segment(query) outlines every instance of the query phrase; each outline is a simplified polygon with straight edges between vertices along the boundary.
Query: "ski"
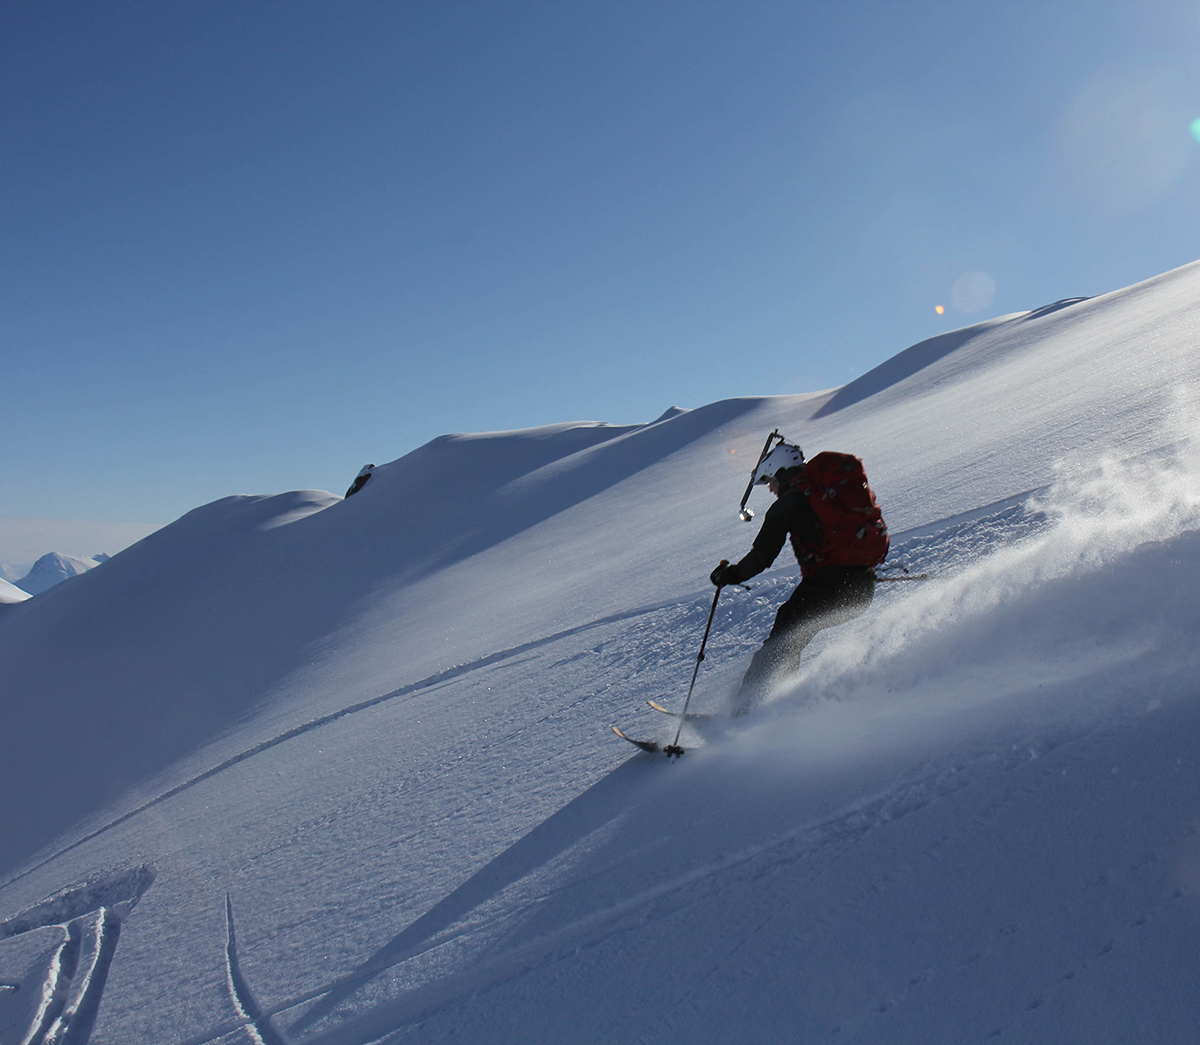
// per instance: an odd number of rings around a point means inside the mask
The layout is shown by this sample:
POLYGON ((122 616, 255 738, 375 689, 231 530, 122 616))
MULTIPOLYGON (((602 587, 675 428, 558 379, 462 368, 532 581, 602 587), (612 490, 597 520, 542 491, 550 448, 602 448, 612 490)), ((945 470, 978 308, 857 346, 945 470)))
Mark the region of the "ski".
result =
POLYGON ((610 728, 617 736, 633 744, 642 750, 653 753, 664 750, 657 742, 638 740, 629 736, 615 725, 610 728))
POLYGON ((690 712, 685 714, 671 710, 652 700, 647 700, 647 704, 655 710, 673 717, 681 718, 686 722, 711 722, 714 716, 708 713, 694 712, 690 712))

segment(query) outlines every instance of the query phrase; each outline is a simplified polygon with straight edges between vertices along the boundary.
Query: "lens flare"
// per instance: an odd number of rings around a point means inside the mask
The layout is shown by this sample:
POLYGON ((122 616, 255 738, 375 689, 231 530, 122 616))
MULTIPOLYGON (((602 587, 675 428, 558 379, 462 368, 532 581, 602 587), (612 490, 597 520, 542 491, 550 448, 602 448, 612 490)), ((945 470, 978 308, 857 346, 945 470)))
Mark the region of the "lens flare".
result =
POLYGON ((945 306, 938 304, 940 305, 935 306, 935 312, 939 315, 943 315, 945 312, 945 306))
POLYGON ((951 291, 952 303, 958 311, 968 314, 980 312, 989 307, 993 302, 997 288, 994 280, 989 274, 979 271, 969 271, 962 274, 954 284, 951 291))
POLYGON ((1197 141, 1200 141, 1200 117, 1191 122, 1190 129, 1193 136, 1197 141))
POLYGON ((1178 100, 1183 88, 1170 66, 1152 62, 1105 69, 1086 82, 1062 113, 1056 138, 1063 170, 1085 202, 1105 213, 1124 216, 1146 209, 1168 197, 1179 186, 1192 160, 1187 134, 1182 131, 1190 123, 1178 100))

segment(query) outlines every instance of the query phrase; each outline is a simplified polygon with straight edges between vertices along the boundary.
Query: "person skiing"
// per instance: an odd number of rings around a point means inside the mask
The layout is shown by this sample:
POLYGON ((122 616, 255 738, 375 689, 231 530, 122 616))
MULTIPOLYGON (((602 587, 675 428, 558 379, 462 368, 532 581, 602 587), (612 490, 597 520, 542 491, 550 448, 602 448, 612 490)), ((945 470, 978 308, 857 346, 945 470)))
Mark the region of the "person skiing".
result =
POLYGON ((362 468, 345 494, 345 498, 348 498, 359 491, 371 477, 376 466, 373 464, 367 464, 362 468))
POLYGON ((774 686, 798 669, 802 652, 819 630, 851 620, 863 613, 872 601, 876 582, 875 567, 887 556, 887 530, 858 458, 842 454, 822 453, 807 463, 800 447, 783 441, 764 455, 753 476, 752 485, 767 485, 776 499, 767 512, 749 553, 733 565, 718 565, 709 578, 719 587, 741 583, 772 566, 789 535, 803 575, 800 585, 780 607, 767 639, 754 655, 735 698, 734 717, 743 715, 763 701, 774 686))

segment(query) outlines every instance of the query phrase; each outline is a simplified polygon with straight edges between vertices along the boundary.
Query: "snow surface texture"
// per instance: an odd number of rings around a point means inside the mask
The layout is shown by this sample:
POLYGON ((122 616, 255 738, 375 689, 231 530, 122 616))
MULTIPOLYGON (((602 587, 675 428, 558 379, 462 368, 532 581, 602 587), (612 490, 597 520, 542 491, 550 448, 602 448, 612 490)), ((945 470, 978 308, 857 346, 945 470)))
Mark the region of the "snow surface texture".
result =
MULTIPOLYGON (((132 1043, 609 1042, 1110 1042, 1195 1040, 1200 888, 1200 700, 1197 695, 1200 468, 1194 399, 1200 386, 1200 265, 1122 291, 988 322, 884 365, 849 390, 722 402, 627 429, 590 423, 438 440, 386 466, 350 501, 319 492, 230 498, 199 508, 92 571, 8 612, 0 630, 6 721, 0 745, 0 1035, 0 1042, 132 1043), (634 751, 607 728, 669 740, 675 724, 643 701, 681 704, 712 599, 708 570, 746 551, 756 529, 736 521, 737 502, 765 433, 777 425, 806 448, 859 452, 894 531, 890 570, 933 579, 884 584, 867 615, 818 637, 795 683, 738 726, 684 729, 689 751, 678 763, 634 751)), ((782 561, 745 591, 723 591, 693 707, 721 711, 798 570, 782 561)))

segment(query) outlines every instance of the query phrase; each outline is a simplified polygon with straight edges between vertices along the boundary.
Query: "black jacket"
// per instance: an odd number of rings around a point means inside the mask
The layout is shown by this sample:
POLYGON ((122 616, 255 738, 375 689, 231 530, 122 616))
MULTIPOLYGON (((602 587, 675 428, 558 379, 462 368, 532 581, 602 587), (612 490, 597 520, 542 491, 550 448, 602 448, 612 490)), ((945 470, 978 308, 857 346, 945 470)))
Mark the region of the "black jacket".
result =
POLYGON ((777 557, 789 535, 798 561, 803 566, 806 557, 821 546, 823 539, 820 523, 805 494, 792 488, 783 490, 766 513, 762 525, 749 553, 726 571, 723 577, 724 583, 740 583, 769 568, 777 557))

